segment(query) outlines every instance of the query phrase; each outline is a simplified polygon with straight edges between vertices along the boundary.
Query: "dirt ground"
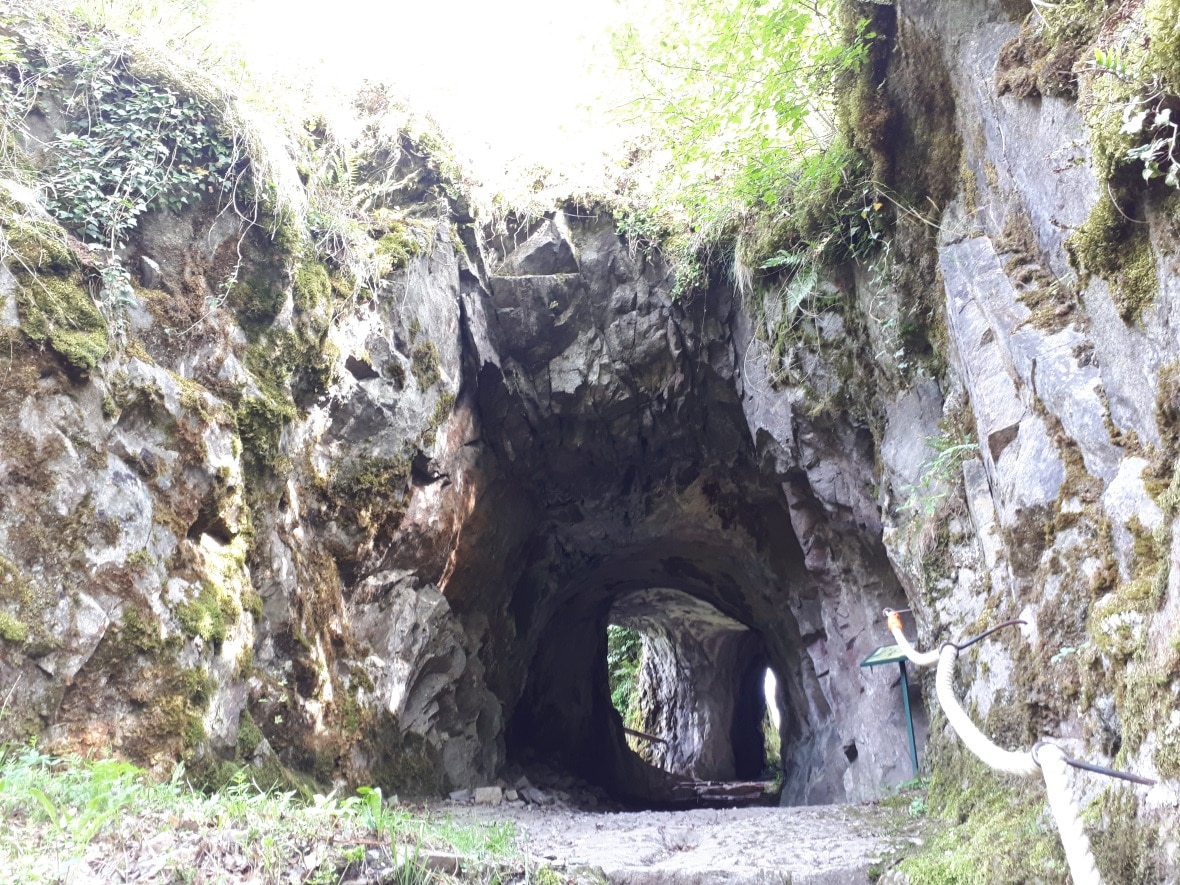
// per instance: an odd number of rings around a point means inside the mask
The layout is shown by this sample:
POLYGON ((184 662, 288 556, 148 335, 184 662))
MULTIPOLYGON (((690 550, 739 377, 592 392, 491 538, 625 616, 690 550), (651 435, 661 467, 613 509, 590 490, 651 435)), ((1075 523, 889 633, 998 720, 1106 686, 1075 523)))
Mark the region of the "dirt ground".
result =
POLYGON ((869 870, 897 847, 921 839, 918 826, 898 810, 873 806, 765 807, 673 811, 601 812, 558 806, 497 807, 459 806, 452 810, 457 818, 482 821, 512 819, 516 824, 520 846, 528 862, 544 864, 564 873, 588 867, 586 881, 595 881, 589 870, 599 870, 609 882, 621 885, 735 883, 789 883, 793 885, 858 885, 869 882, 869 870))

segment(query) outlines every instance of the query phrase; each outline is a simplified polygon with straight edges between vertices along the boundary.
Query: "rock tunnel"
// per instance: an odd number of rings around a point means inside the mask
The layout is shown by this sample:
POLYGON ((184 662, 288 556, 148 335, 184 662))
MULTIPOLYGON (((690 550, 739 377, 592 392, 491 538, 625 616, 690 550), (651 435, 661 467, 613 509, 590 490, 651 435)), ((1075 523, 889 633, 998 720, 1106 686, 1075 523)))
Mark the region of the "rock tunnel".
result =
POLYGON ((877 644, 882 606, 903 607, 904 593, 883 551, 877 507, 857 485, 872 475, 872 438, 866 427, 794 417, 786 394, 771 393, 773 415, 752 412, 756 398, 743 382, 743 316, 732 288, 720 283, 688 303, 669 297, 666 270, 620 243, 609 218, 557 216, 518 233, 519 246, 491 256, 486 281, 466 272, 462 277, 465 378, 461 405, 470 410, 468 513, 443 590, 468 631, 483 636, 480 660, 502 711, 504 759, 513 764, 541 760, 570 770, 626 801, 660 803, 677 775, 719 780, 758 776, 764 760, 753 736, 764 711, 761 680, 768 666, 779 676, 784 803, 817 803, 870 795, 909 774, 900 733, 882 738, 871 719, 899 726, 900 698, 887 681, 867 680, 856 664, 877 644), (650 714, 670 736, 658 769, 627 748, 621 718, 611 705, 606 664, 606 626, 621 619, 644 627, 663 651, 666 672, 647 674, 652 690, 663 695, 650 714))

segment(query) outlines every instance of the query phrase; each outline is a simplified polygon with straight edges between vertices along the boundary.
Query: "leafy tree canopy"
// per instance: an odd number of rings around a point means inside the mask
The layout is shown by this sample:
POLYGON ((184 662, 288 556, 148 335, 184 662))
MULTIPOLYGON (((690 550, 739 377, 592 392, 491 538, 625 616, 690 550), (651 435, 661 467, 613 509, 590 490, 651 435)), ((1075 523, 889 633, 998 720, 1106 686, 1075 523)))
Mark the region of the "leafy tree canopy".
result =
POLYGON ((836 94, 840 83, 864 67, 873 35, 865 20, 849 23, 842 0, 667 0, 661 8, 648 11, 645 22, 632 24, 615 33, 615 50, 620 63, 640 85, 642 95, 625 112, 651 129, 646 151, 660 169, 654 189, 657 206, 670 210, 698 236, 707 240, 749 212, 771 215, 787 211, 784 202, 799 199, 800 182, 822 202, 847 185, 854 157, 839 141, 835 119, 836 94))

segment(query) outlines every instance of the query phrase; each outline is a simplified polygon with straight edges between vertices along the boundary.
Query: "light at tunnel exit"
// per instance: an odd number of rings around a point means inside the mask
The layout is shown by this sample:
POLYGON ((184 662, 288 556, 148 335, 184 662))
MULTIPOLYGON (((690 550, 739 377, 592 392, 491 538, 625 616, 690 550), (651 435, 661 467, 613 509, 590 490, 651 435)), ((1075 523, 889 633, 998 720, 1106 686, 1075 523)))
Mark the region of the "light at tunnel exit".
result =
POLYGON ((772 669, 766 668, 763 685, 766 705, 772 723, 776 731, 780 726, 780 714, 775 700, 777 687, 777 681, 772 669))

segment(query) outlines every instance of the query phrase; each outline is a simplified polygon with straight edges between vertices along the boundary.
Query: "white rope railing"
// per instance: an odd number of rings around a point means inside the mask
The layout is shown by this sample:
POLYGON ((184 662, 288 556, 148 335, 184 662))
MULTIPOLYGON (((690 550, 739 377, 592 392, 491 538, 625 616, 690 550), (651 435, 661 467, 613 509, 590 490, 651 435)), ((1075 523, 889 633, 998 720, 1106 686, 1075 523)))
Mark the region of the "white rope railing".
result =
POLYGON ((1009 621, 963 643, 945 643, 938 652, 919 652, 904 635, 899 612, 886 609, 887 625, 899 648, 909 661, 920 667, 936 666, 936 696, 950 724, 967 748, 991 768, 1017 776, 1029 776, 1040 772, 1045 782, 1049 805, 1060 835, 1074 885, 1103 885, 1065 769, 1069 765, 1143 784, 1155 783, 1148 779, 1073 760, 1056 745, 1042 741, 1029 752, 1018 752, 1003 749, 990 740, 976 725, 954 694, 954 667, 960 652, 995 631, 1022 622, 1009 621))

